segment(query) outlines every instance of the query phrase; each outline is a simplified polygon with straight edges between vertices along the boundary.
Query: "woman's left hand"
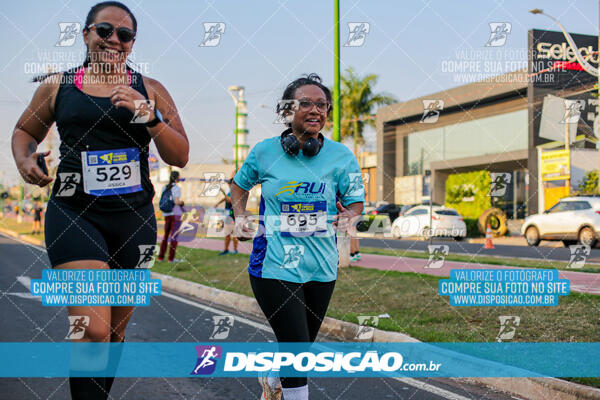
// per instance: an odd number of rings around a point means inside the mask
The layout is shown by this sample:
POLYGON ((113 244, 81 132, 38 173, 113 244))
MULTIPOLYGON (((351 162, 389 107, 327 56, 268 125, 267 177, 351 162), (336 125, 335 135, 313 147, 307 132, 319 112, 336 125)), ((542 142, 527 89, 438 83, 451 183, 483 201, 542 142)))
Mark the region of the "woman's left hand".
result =
POLYGON ((146 98, 139 92, 129 86, 123 85, 118 85, 111 91, 110 98, 111 102, 118 108, 123 107, 135 114, 136 108, 135 100, 142 100, 141 107, 145 107, 147 110, 140 109, 140 113, 147 112, 151 113, 148 120, 154 119, 154 110, 149 103, 146 103, 146 98))

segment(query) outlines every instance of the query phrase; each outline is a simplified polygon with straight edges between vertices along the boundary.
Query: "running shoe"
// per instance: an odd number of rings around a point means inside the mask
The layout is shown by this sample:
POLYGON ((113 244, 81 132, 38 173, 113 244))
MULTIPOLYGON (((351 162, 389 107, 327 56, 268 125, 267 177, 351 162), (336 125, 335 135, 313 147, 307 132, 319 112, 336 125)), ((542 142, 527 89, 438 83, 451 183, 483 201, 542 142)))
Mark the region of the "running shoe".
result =
POLYGON ((282 389, 280 385, 274 388, 270 385, 269 386, 269 381, 267 376, 262 376, 258 378, 259 382, 263 389, 263 392, 260 399, 263 400, 282 400, 282 389))
POLYGON ((354 255, 350 257, 350 261, 358 261, 357 255, 354 255))
POLYGON ((360 253, 356 253, 356 254, 355 256, 357 261, 361 260, 361 255, 360 253))
POLYGON ((233 254, 238 254, 238 251, 236 250, 234 250, 230 253, 233 254))
POLYGON ((217 255, 221 256, 229 254, 229 251, 227 250, 225 250, 221 252, 217 255))
POLYGON ((185 260, 179 259, 174 259, 168 262, 173 263, 180 263, 184 261, 185 260))

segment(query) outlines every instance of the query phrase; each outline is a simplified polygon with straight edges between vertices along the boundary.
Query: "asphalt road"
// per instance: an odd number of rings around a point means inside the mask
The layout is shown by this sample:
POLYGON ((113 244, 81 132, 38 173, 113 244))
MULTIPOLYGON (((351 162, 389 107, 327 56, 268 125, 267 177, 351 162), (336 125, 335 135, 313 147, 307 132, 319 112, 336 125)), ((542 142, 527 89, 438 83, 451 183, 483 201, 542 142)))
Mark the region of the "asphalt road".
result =
MULTIPOLYGON (((444 244, 449 245, 449 250, 450 254, 482 255, 549 260, 569 261, 570 257, 570 249, 562 247, 549 247, 539 246, 535 247, 525 246, 499 245, 494 245, 495 249, 483 249, 483 244, 469 243, 464 241, 458 242, 451 239, 434 239, 432 244, 444 244)), ((401 239, 390 239, 360 238, 360 246, 376 247, 387 249, 397 249, 427 252, 428 241, 401 239)), ((593 248, 586 262, 600 263, 600 249, 593 248)))
MULTIPOLYGON (((38 299, 29 297, 25 284, 28 278, 40 278, 42 269, 49 265, 45 251, 0 235, 0 314, 3 320, 0 332, 0 342, 60 342, 64 340, 67 328, 67 311, 65 307, 43 307, 38 299)), ((127 341, 138 342, 208 342, 213 329, 212 315, 234 315, 235 322, 226 341, 246 342, 275 340, 272 332, 265 322, 228 310, 221 310, 196 301, 164 292, 160 297, 153 297, 150 306, 137 308, 127 329, 127 341)), ((483 388, 451 381, 447 379, 378 379, 309 379, 310 399, 421 399, 425 400, 452 399, 458 400, 477 399, 507 400, 515 398, 483 388)), ((206 399, 258 399, 262 393, 256 379, 178 378, 117 378, 111 392, 111 399, 159 399, 163 400, 206 399)), ((5 400, 42 399, 69 399, 68 379, 63 378, 0 378, 0 397, 5 400)))

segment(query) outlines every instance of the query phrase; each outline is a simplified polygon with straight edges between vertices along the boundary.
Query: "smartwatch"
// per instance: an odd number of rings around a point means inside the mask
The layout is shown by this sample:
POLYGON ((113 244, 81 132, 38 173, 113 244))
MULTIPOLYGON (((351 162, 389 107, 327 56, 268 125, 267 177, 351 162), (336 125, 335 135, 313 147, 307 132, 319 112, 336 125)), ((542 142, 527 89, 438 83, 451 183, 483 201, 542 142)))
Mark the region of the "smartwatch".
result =
POLYGON ((159 110, 155 108, 155 118, 152 120, 145 123, 145 127, 150 128, 155 126, 159 123, 163 121, 162 118, 162 116, 159 110))

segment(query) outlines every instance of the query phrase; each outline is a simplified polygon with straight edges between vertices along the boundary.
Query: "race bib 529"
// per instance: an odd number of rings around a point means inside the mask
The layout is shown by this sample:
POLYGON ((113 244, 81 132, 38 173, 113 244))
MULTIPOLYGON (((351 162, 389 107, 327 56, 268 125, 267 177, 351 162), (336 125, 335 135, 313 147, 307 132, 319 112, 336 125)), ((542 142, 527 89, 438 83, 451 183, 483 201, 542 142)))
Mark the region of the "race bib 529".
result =
POLYGON ((142 190, 141 184, 140 163, 140 156, 138 148, 128 148, 124 149, 93 151, 82 152, 82 161, 84 185, 84 191, 89 194, 99 196, 133 193, 142 190))

